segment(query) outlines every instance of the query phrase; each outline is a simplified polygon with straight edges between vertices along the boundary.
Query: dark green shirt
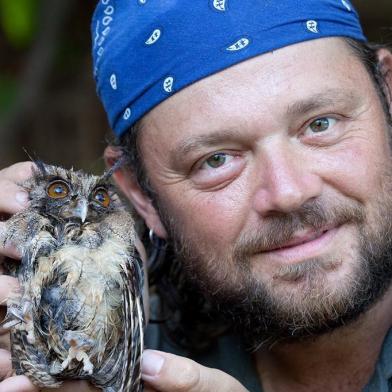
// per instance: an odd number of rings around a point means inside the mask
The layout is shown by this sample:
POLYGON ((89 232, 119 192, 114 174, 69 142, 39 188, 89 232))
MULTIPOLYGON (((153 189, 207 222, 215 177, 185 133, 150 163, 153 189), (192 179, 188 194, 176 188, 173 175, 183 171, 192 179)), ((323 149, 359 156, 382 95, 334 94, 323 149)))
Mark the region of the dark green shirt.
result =
POLYGON ((155 349, 190 358, 203 365, 212 368, 217 368, 231 375, 243 384, 250 392, 261 392, 262 388, 250 353, 245 350, 239 339, 234 336, 223 336, 206 352, 202 354, 194 355, 187 351, 174 346, 166 337, 157 324, 152 324, 148 326, 146 334, 146 348, 155 349))
MULTIPOLYGON (((146 348, 156 349, 190 358, 205 366, 219 369, 231 375, 240 382, 251 392, 262 392, 262 387, 251 355, 243 346, 240 340, 235 336, 230 335, 219 338, 215 345, 210 348, 207 352, 201 355, 192 355, 185 350, 180 349, 172 344, 161 330, 158 324, 150 324, 147 329, 146 336, 146 348)), ((392 392, 392 330, 390 330, 385 339, 381 353, 377 363, 375 371, 368 385, 364 388, 363 392, 392 392)))

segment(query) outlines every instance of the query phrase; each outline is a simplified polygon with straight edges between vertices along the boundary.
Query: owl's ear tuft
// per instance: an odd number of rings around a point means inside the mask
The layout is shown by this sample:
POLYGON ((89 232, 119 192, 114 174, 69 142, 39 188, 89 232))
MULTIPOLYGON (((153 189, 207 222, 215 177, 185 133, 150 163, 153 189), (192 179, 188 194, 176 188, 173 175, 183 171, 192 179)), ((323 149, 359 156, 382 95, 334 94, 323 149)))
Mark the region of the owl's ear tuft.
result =
POLYGON ((43 161, 36 159, 37 160, 33 160, 33 162, 35 165, 37 169, 37 174, 39 174, 43 177, 46 177, 48 173, 47 174, 47 169, 45 163, 43 161))
POLYGON ((46 174, 46 170, 45 165, 43 161, 36 157, 35 152, 33 155, 29 153, 25 147, 22 147, 23 150, 32 163, 36 166, 35 167, 33 170, 35 174, 40 174, 43 176, 47 175, 46 174))
POLYGON ((108 180, 113 174, 115 172, 119 169, 120 169, 125 165, 126 165, 128 160, 125 155, 121 154, 117 159, 113 159, 109 162, 110 168, 106 171, 102 177, 103 180, 108 180))

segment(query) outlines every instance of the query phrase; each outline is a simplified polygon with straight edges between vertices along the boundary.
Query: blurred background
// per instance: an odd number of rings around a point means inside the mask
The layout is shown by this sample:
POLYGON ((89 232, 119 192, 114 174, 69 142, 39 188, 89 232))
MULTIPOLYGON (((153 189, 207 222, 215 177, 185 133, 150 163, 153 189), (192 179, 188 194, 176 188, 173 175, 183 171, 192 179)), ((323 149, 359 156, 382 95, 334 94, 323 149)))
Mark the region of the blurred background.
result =
MULTIPOLYGON (((98 172, 103 169, 102 152, 111 135, 105 115, 95 92, 90 55, 90 21, 96 0, 0 0, 0 168, 15 162, 28 159, 28 154, 48 162, 98 172)), ((353 0, 354 4, 359 10, 366 34, 373 42, 392 43, 392 0, 353 0)))

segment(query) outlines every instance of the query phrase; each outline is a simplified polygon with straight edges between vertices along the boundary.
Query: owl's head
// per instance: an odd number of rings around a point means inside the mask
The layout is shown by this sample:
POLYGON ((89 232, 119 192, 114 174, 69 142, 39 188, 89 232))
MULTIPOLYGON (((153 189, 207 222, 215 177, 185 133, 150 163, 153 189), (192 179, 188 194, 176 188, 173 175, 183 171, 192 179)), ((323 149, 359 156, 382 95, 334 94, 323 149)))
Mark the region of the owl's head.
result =
POLYGON ((90 175, 80 171, 69 170, 59 167, 44 164, 41 162, 36 162, 36 168, 34 174, 30 180, 23 184, 29 194, 31 202, 31 208, 35 209, 52 220, 56 220, 62 222, 88 223, 97 221, 109 213, 120 207, 121 203, 110 182, 107 175, 99 176, 90 175))

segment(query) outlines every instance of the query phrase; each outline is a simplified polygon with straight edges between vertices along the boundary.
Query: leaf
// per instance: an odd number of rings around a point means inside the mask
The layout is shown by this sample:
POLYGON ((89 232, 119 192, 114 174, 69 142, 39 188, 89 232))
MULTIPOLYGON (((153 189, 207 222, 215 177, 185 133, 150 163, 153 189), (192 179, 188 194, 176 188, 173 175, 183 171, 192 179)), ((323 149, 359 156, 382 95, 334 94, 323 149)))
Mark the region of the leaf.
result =
POLYGON ((37 23, 39 0, 0 0, 0 25, 6 37, 11 44, 16 47, 19 48, 27 46, 33 38, 37 23))
POLYGON ((5 76, 0 74, 0 118, 5 115, 10 108, 11 108, 16 96, 17 84, 15 80, 10 77, 5 76))

